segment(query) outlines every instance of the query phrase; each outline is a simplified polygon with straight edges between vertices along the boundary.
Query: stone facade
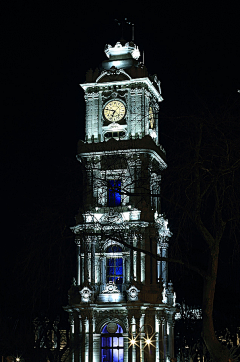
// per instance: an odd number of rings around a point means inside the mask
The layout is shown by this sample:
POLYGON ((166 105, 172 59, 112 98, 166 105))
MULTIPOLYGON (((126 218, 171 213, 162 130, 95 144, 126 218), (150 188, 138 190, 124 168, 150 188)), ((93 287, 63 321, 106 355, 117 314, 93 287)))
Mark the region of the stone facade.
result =
POLYGON ((69 305, 63 308, 68 312, 71 326, 70 362, 114 362, 121 361, 138 362, 142 361, 155 362, 170 361, 174 356, 174 333, 175 297, 172 284, 168 282, 168 262, 154 256, 167 258, 168 240, 171 235, 166 222, 161 213, 160 194, 161 173, 166 167, 165 152, 158 143, 158 103, 162 101, 160 83, 156 76, 149 76, 146 67, 138 61, 139 51, 134 43, 118 43, 113 47, 108 45, 105 50, 109 59, 103 62, 101 72, 87 72, 87 82, 81 85, 85 92, 86 108, 86 134, 85 141, 79 141, 77 159, 82 163, 84 175, 84 202, 76 218, 76 226, 72 227, 76 239, 78 271, 76 280, 69 291, 69 305))

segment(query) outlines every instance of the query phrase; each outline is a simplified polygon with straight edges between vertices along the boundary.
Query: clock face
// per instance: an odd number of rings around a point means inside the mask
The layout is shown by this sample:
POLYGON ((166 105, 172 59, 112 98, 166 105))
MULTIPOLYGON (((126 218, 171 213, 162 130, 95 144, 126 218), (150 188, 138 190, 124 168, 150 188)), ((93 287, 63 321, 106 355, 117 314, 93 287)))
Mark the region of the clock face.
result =
POLYGON ((150 128, 153 129, 154 127, 154 116, 153 112, 152 107, 149 107, 149 120, 150 128))
POLYGON ((120 101, 118 100, 114 100, 107 103, 107 104, 104 108, 103 112, 104 116, 108 121, 113 122, 117 122, 123 119, 125 115, 126 111, 125 105, 120 101))

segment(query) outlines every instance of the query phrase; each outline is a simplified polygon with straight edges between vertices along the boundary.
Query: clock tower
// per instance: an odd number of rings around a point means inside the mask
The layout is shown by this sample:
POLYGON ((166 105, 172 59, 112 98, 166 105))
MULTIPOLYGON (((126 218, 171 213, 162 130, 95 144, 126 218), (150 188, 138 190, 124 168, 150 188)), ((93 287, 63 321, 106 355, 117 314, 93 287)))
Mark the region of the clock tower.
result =
POLYGON ((158 144, 158 121, 159 104, 162 100, 160 83, 156 75, 149 75, 144 64, 139 61, 140 53, 138 47, 132 42, 120 41, 114 46, 106 45, 105 52, 107 58, 96 72, 88 71, 85 84, 80 84, 85 93, 86 108, 85 141, 79 141, 77 158, 82 164, 84 183, 84 201, 76 218, 76 224, 73 228, 77 250, 77 274, 69 293, 69 305, 63 308, 68 312, 71 326, 70 362, 77 362, 165 362, 174 357, 174 332, 175 298, 172 283, 168 281, 168 265, 167 260, 168 240, 171 235, 167 222, 161 213, 160 194, 160 184, 162 171, 167 167, 164 149, 158 144))

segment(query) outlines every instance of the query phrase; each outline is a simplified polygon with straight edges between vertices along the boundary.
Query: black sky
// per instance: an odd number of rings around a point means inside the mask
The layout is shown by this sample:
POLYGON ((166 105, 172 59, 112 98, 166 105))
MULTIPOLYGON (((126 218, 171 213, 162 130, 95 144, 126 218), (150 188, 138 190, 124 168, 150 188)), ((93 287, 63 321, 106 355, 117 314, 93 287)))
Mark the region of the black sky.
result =
MULTIPOLYGON (((2 128, 3 140, 2 167, 4 183, 5 210, 3 247, 2 278, 9 282, 8 273, 10 264, 17 258, 23 239, 18 240, 18 230, 24 229, 29 214, 37 214, 39 208, 52 202, 50 197, 54 183, 57 187, 62 181, 56 177, 56 170, 62 166, 64 158, 75 160, 77 139, 83 138, 85 110, 83 92, 78 84, 84 82, 86 72, 90 67, 94 70, 105 57, 103 50, 106 43, 113 45, 121 38, 121 31, 114 19, 127 19, 135 24, 135 42, 145 54, 145 63, 151 75, 156 73, 161 81, 163 99, 160 111, 166 120, 168 116, 184 114, 194 109, 197 99, 207 103, 211 108, 219 105, 231 95, 235 95, 240 87, 239 13, 237 2, 218 1, 215 6, 213 2, 187 1, 162 1, 139 2, 135 4, 120 2, 101 3, 52 1, 47 3, 38 1, 26 2, 6 2, 2 17, 2 59, 3 113, 2 128)), ((125 27, 124 36, 128 41, 131 37, 131 28, 125 27)), ((163 136, 164 147, 167 151, 171 146, 163 136)))

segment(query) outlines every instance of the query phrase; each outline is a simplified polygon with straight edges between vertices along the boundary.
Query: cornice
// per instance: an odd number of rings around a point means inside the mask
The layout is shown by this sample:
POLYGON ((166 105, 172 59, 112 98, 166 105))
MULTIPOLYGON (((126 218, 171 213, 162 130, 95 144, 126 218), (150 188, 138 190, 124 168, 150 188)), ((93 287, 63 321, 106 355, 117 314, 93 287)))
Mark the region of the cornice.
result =
MULTIPOLYGON (((135 87, 140 85, 144 85, 148 87, 148 88, 154 95, 158 101, 160 103, 163 99, 160 93, 155 87, 153 83, 148 77, 143 77, 145 78, 137 78, 126 80, 115 81, 100 83, 87 83, 79 84, 84 90, 85 91, 91 90, 92 89, 96 91, 96 89, 101 90, 108 89, 109 87, 113 87, 114 85, 122 87, 127 87, 125 86, 131 87, 135 87)), ((105 71, 103 75, 102 73, 99 78, 103 76, 108 74, 105 71)), ((156 83, 155 79, 154 80, 156 83)))
POLYGON ((80 140, 78 143, 78 153, 77 158, 80 162, 81 158, 92 156, 101 156, 104 154, 111 155, 116 153, 124 155, 129 155, 129 150, 134 150, 134 152, 141 154, 148 154, 155 158, 158 163, 160 164, 162 169, 165 169, 167 166, 166 162, 166 158, 164 149, 160 146, 156 145, 149 134, 143 137, 144 138, 125 140, 116 140, 112 137, 110 140, 97 143, 90 143, 84 142, 80 140))
POLYGON ((147 228, 149 224, 148 222, 142 221, 124 221, 124 222, 117 224, 113 223, 103 224, 99 222, 92 222, 79 224, 70 228, 74 234, 78 234, 82 232, 97 234, 103 232, 107 233, 109 231, 124 231, 125 233, 130 232, 134 230, 139 230, 139 228, 147 228))

